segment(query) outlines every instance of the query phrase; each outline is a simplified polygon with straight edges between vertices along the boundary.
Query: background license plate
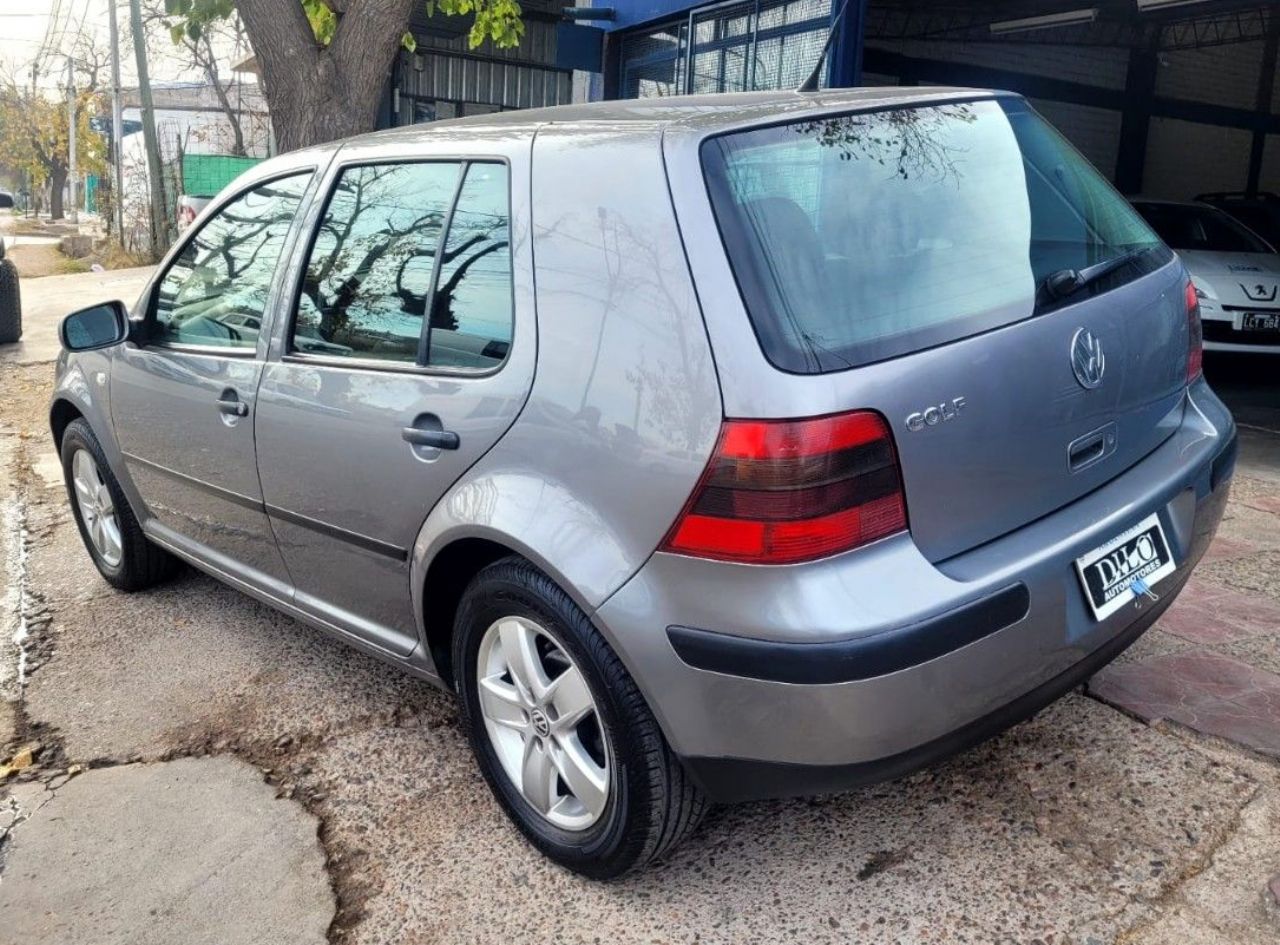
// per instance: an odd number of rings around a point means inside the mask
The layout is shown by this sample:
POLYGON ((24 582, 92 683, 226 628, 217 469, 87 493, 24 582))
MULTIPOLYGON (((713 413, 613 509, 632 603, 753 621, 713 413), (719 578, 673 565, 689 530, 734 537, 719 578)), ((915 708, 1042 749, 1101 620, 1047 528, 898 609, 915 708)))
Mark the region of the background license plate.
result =
POLYGON ((1075 564, 1095 619, 1101 620, 1118 610, 1135 597, 1130 585, 1135 578, 1142 578, 1151 588, 1164 577, 1174 572, 1176 566, 1157 516, 1153 514, 1114 539, 1078 558, 1075 564))
POLYGON ((1248 312, 1243 317, 1242 330, 1249 330, 1272 331, 1280 330, 1280 313, 1268 313, 1248 312))

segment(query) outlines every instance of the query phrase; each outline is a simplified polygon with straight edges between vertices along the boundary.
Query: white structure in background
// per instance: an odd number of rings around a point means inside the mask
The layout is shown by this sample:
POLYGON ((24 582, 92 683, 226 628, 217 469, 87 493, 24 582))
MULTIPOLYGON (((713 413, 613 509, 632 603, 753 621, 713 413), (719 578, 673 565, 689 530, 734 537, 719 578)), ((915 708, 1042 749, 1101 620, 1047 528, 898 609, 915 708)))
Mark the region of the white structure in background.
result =
MULTIPOLYGON (((177 196, 182 194, 182 158, 183 154, 234 155, 236 142, 235 129, 211 85, 199 83, 153 84, 153 97, 156 109, 155 120, 165 180, 173 185, 169 187, 170 213, 177 215, 177 196)), ((140 131, 125 136, 121 150, 123 183, 124 241, 130 249, 139 249, 146 245, 151 198, 143 136, 140 131)), ((264 158, 274 153, 275 149, 266 103, 257 84, 235 81, 227 89, 227 97, 238 119, 245 157, 264 158)), ((123 93, 125 127, 142 120, 137 89, 125 89, 123 93)))

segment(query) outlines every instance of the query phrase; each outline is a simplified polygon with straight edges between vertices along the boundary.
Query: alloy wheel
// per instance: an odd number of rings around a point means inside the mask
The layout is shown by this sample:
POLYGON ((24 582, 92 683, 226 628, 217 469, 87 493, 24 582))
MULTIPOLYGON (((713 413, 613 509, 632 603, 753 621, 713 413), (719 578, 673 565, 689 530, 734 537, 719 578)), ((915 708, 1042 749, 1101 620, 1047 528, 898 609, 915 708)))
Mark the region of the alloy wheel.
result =
POLYGON ((611 757, 599 712, 583 674, 563 647, 543 627, 525 617, 508 616, 491 623, 480 643, 476 671, 479 703, 487 736, 505 773, 523 797, 546 820, 563 830, 580 831, 592 827, 605 811, 613 778, 611 757))
POLYGON ((78 449, 72 458, 72 480, 77 504, 87 533, 94 548, 104 563, 113 568, 121 563, 123 556, 123 545, 120 527, 113 498, 93 456, 86 449, 78 449))

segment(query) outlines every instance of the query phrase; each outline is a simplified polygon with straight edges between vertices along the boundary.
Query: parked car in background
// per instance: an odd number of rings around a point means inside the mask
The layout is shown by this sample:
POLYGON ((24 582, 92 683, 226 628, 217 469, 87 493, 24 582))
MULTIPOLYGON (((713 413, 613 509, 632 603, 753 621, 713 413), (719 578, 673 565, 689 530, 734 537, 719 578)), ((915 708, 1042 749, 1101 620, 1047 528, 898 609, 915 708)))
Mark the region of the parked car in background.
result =
POLYGON ((0 209, 14 209, 16 205, 14 197, 11 193, 4 191, 0 191, 0 209))
POLYGON ((213 200, 213 196, 204 196, 183 194, 178 197, 177 217, 179 229, 184 230, 191 224, 202 210, 213 200))
POLYGON ((1280 247, 1280 195, 1267 192, 1220 192, 1202 194, 1196 197, 1196 201, 1214 206, 1226 212, 1260 236, 1273 247, 1280 247))
POLYGON ((1069 691, 1134 642, 1177 596, 1218 528, 1234 467, 1236 426, 1201 374, 1199 304, 1182 263, 1105 180, 1018 96, 948 89, 856 89, 608 102, 432 123, 285 154, 256 166, 225 191, 164 260, 131 314, 116 302, 67 317, 50 419, 80 534, 100 574, 123 591, 155 585, 182 559, 282 610, 457 694, 478 764, 499 802, 531 843, 560 864, 593 877, 613 877, 662 855, 695 827, 709 802, 825 792, 897 776, 987 738, 1069 691))
POLYGON ((1205 348, 1212 350, 1280 354, 1280 257, 1269 243, 1226 212, 1202 203, 1142 200, 1134 200, 1135 207, 1168 245, 1178 252, 1191 275, 1200 303, 1205 348))

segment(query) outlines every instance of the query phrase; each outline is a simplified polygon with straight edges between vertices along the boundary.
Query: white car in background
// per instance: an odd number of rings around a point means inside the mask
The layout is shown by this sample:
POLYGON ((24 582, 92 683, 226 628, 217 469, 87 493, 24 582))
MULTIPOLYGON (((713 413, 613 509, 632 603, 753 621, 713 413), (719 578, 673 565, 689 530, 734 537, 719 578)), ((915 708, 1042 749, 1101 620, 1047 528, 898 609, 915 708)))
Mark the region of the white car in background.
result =
POLYGON ((1280 354, 1280 255, 1262 238, 1223 211, 1203 203, 1144 200, 1134 200, 1133 205, 1169 247, 1176 251, 1190 273, 1200 304, 1205 349, 1238 352, 1280 354))

